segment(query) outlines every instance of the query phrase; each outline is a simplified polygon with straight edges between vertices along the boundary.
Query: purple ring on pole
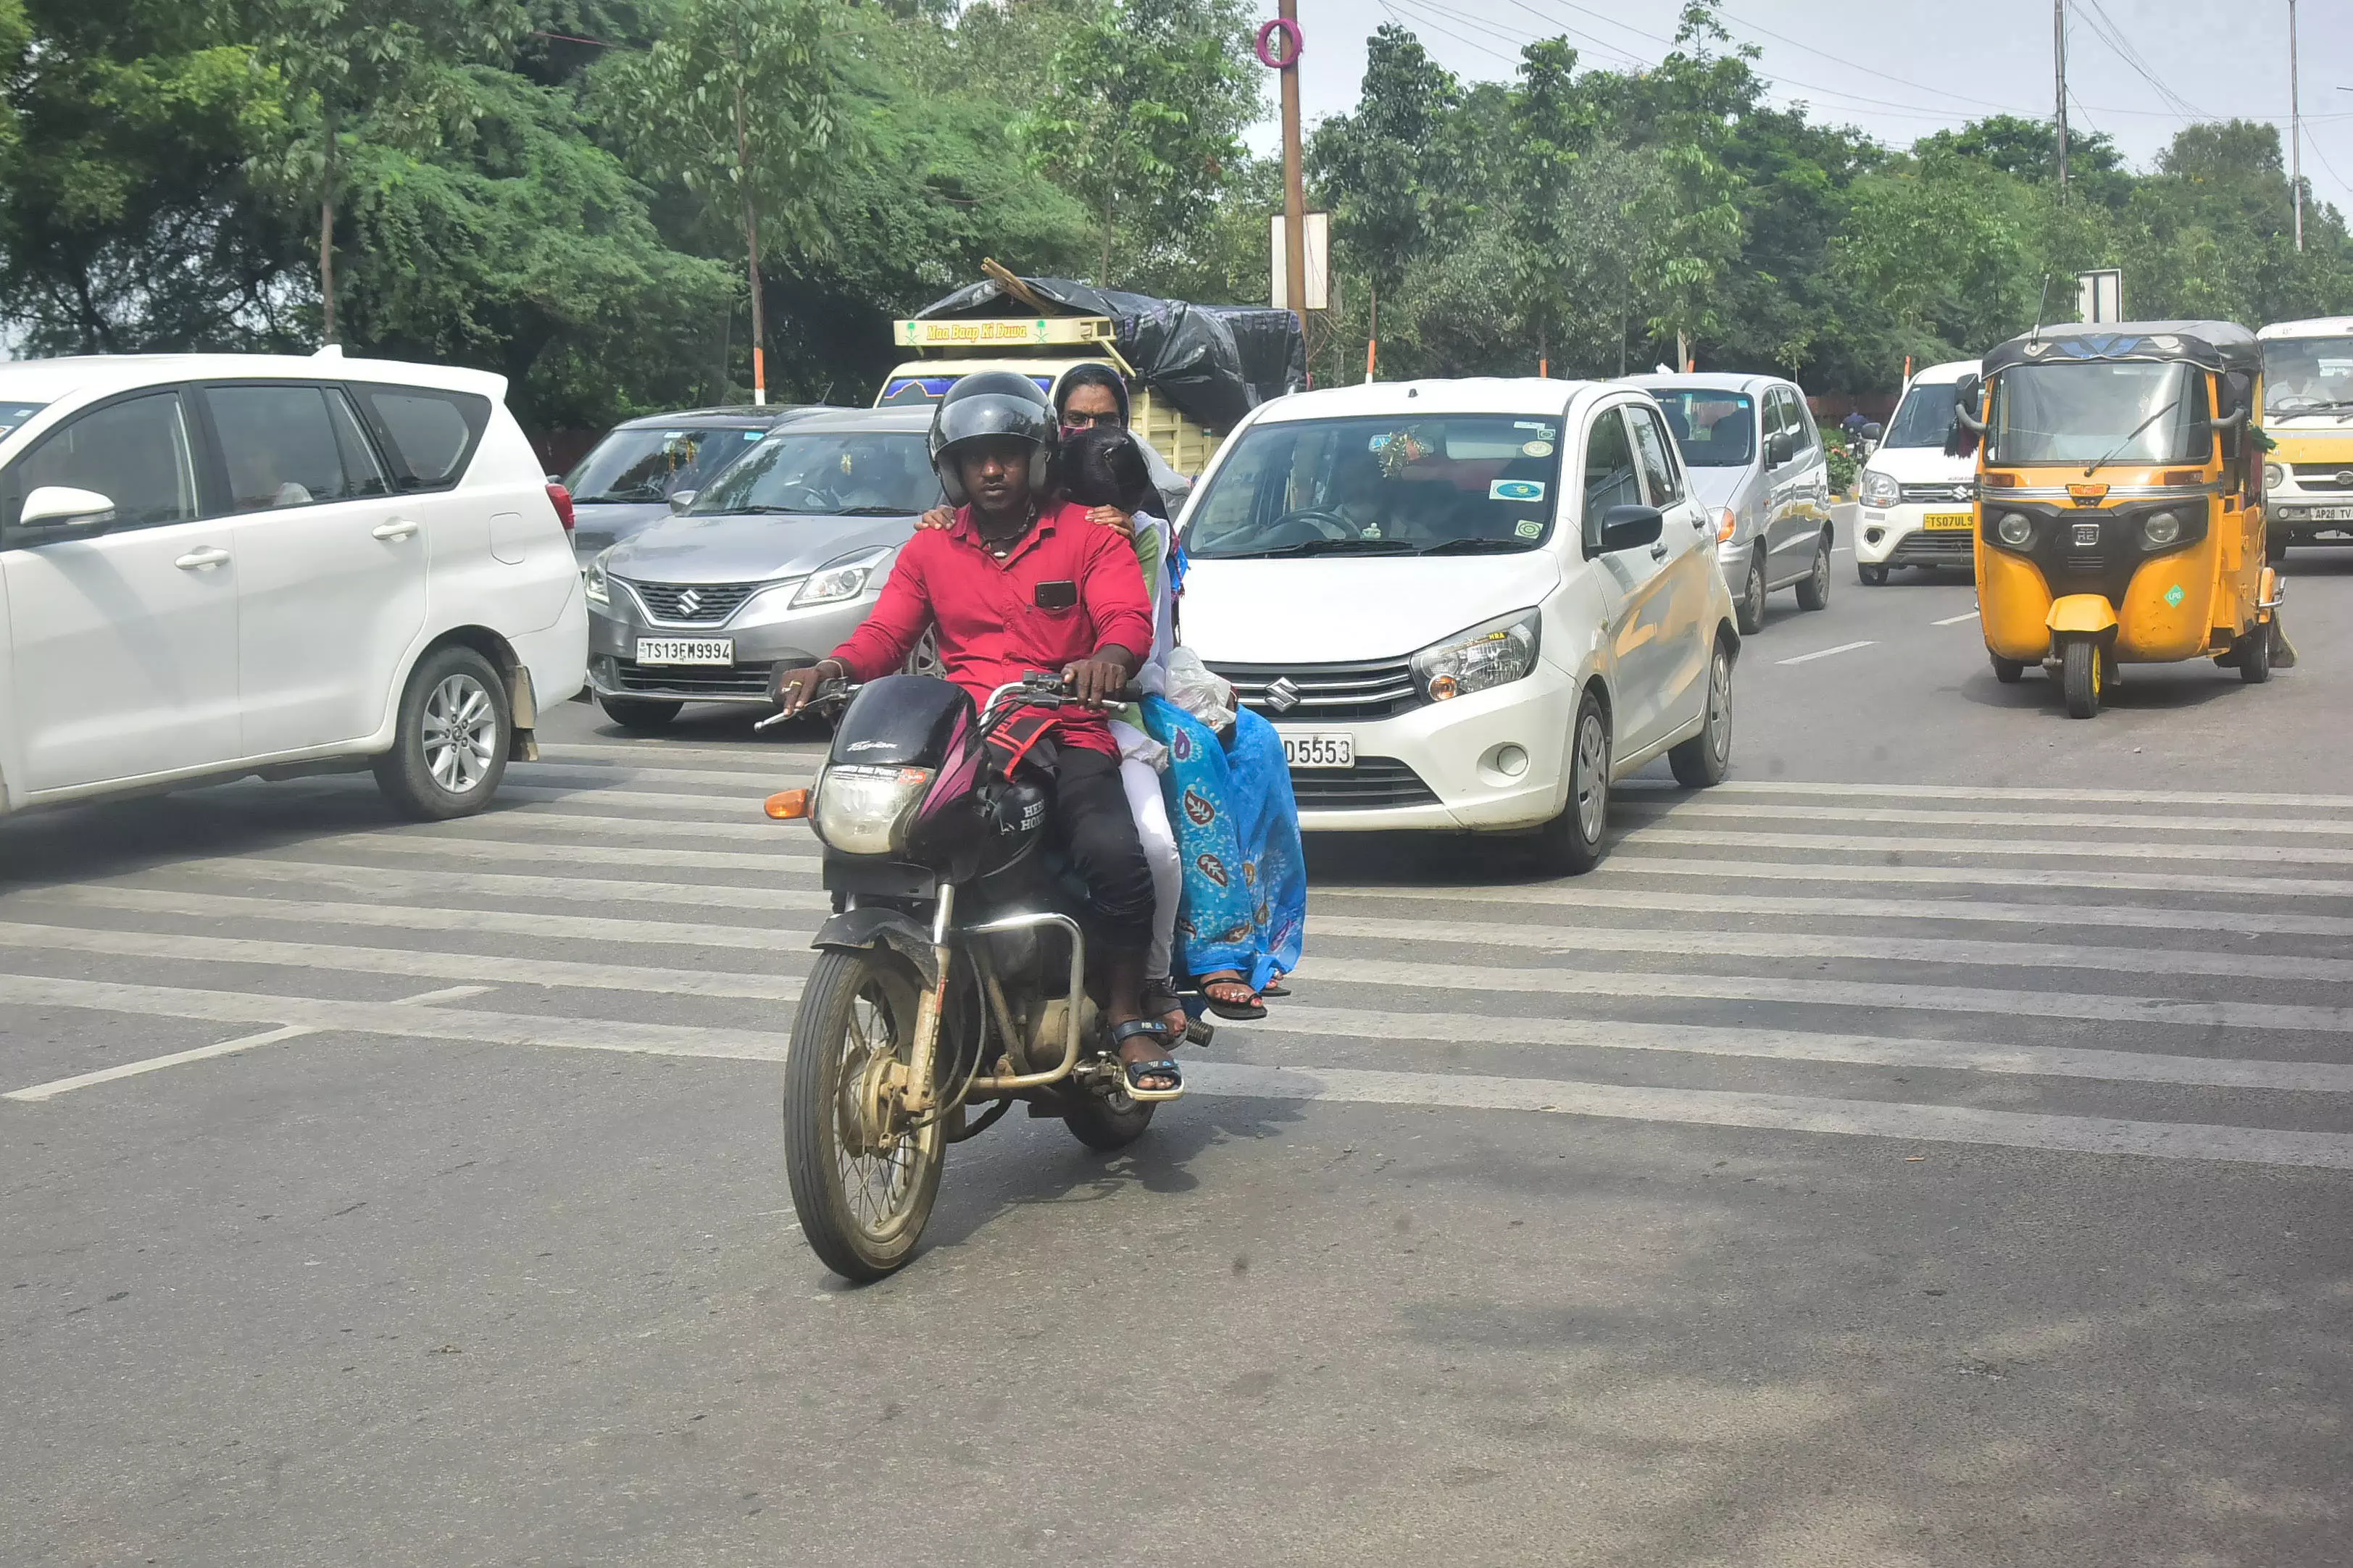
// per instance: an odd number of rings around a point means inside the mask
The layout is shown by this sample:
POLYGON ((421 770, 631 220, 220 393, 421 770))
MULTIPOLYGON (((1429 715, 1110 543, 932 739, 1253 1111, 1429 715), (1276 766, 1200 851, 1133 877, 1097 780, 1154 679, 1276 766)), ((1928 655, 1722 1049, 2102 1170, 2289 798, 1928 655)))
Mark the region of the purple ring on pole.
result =
POLYGON ((1257 33, 1255 46, 1257 55, 1262 65, 1271 69, 1282 70, 1296 65, 1303 50, 1303 37, 1298 23, 1287 18, 1277 18, 1265 23, 1257 33), (1288 42, 1288 51, 1279 58, 1270 49, 1270 39, 1280 33, 1288 42))

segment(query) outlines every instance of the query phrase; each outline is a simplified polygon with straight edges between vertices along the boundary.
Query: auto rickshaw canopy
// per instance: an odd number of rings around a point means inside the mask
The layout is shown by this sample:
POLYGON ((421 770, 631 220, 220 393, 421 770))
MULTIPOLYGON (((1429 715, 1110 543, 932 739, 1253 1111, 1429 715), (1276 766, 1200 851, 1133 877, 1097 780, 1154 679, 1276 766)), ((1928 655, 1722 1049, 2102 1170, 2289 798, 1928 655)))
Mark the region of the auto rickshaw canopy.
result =
POLYGON ((2168 321, 2135 323, 2072 324, 2046 327, 2000 344, 1985 356, 1981 374, 1989 378, 2003 370, 2021 365, 2054 363, 2147 361, 2190 363, 2210 372, 2255 374, 2262 369, 2262 352, 2255 335, 2237 323, 2217 321, 2168 321))

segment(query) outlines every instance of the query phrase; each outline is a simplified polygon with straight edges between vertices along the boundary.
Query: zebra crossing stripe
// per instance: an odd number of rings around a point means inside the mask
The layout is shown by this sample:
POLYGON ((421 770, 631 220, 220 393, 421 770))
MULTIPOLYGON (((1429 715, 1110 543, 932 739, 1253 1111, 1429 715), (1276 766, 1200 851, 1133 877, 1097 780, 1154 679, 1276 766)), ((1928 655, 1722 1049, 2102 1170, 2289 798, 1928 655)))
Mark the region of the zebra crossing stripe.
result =
POLYGON ((1626 830, 1613 841, 1613 858, 1620 846, 1681 845, 1751 850, 1763 848, 1801 850, 1816 854, 1947 855, 1996 858, 2103 858, 2295 865, 2353 865, 2353 849, 2327 846, 2251 844, 2177 844, 2121 840, 1958 839, 1835 834, 1753 833, 1643 826, 1626 830))
MULTIPOLYGON (((1708 789, 1707 795, 1741 795, 1833 797, 2014 800, 2024 803, 2149 805, 2176 806, 2274 807, 2353 812, 2353 795, 2302 794, 2134 790, 1904 783, 1836 783, 1811 781, 1730 779, 1708 789)), ((1619 795, 1628 791, 1683 792, 1683 785, 1664 778, 1641 778, 1620 782, 1614 789, 1619 795)))
POLYGON ((2081 828, 2125 831, 2194 832, 2207 835, 2266 834, 2342 837, 2353 835, 2353 822, 2320 822, 2305 819, 2157 816, 2150 814, 2054 812, 1978 812, 1865 805, 1760 805, 1697 799, 1666 802, 1619 798, 1613 807, 1671 822, 1694 818, 1999 827, 2020 830, 2081 828))

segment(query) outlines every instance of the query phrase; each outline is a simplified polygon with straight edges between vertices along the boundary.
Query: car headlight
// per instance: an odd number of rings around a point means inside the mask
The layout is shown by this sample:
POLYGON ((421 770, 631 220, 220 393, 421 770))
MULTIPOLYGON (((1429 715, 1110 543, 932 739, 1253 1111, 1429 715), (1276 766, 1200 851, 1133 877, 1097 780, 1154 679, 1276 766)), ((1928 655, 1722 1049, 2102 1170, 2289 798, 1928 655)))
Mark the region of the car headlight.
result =
POLYGON ((1866 469, 1862 478, 1858 494, 1862 504, 1877 508, 1884 508, 1897 503, 1901 496, 1901 486, 1893 476, 1881 471, 1866 469))
POLYGON ((885 550, 828 564, 807 576, 792 598, 790 607, 798 608, 856 598, 865 591, 871 580, 881 574, 892 552, 885 550))
POLYGON ((1528 610, 1493 619, 1415 654, 1410 662, 1415 679, 1429 700, 1440 701, 1499 686, 1526 677, 1535 666, 1541 617, 1536 610, 1528 610))
POLYGON ((1998 521, 1996 531, 1998 537, 2002 543, 2016 549, 2025 549, 2033 538, 2033 521, 2023 514, 2012 512, 2003 515, 1998 521))
POLYGON ((2264 466, 2263 471, 2266 489, 2277 489, 2284 486, 2288 479, 2287 469, 2283 464, 2270 463, 2264 466))
POLYGON ((2171 546, 2180 539, 2183 531, 2180 518, 2171 511, 2159 511, 2146 518, 2140 527, 2144 542, 2149 549, 2162 549, 2171 546))
POLYGON ((590 563, 584 577, 584 595, 590 604, 609 608, 610 588, 604 563, 604 557, 601 553, 590 563))
POLYGON ((834 765, 821 771, 810 817, 815 833, 831 849, 851 855, 889 855, 903 849, 907 826, 934 776, 929 768, 834 765))

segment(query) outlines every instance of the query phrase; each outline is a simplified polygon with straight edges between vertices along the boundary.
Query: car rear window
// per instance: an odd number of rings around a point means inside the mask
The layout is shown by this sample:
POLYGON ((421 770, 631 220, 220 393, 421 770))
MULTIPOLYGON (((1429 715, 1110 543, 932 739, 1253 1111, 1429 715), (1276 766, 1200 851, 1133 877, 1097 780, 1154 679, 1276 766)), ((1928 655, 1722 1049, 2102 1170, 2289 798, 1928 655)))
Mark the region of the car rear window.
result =
POLYGON ((1651 388, 1652 394, 1662 408, 1666 423, 1686 465, 1693 468, 1743 467, 1750 461, 1756 450, 1755 405, 1749 396, 1736 392, 1690 388, 1651 388))
POLYGON ((491 400, 475 395, 433 389, 361 384, 353 388, 367 405, 400 470, 401 489, 412 490, 448 488, 458 481, 489 423, 491 400))
POLYGON ((707 426, 625 426, 607 433, 565 480, 576 503, 660 502, 678 490, 700 489, 734 459, 755 446, 766 433, 765 428, 707 426))

